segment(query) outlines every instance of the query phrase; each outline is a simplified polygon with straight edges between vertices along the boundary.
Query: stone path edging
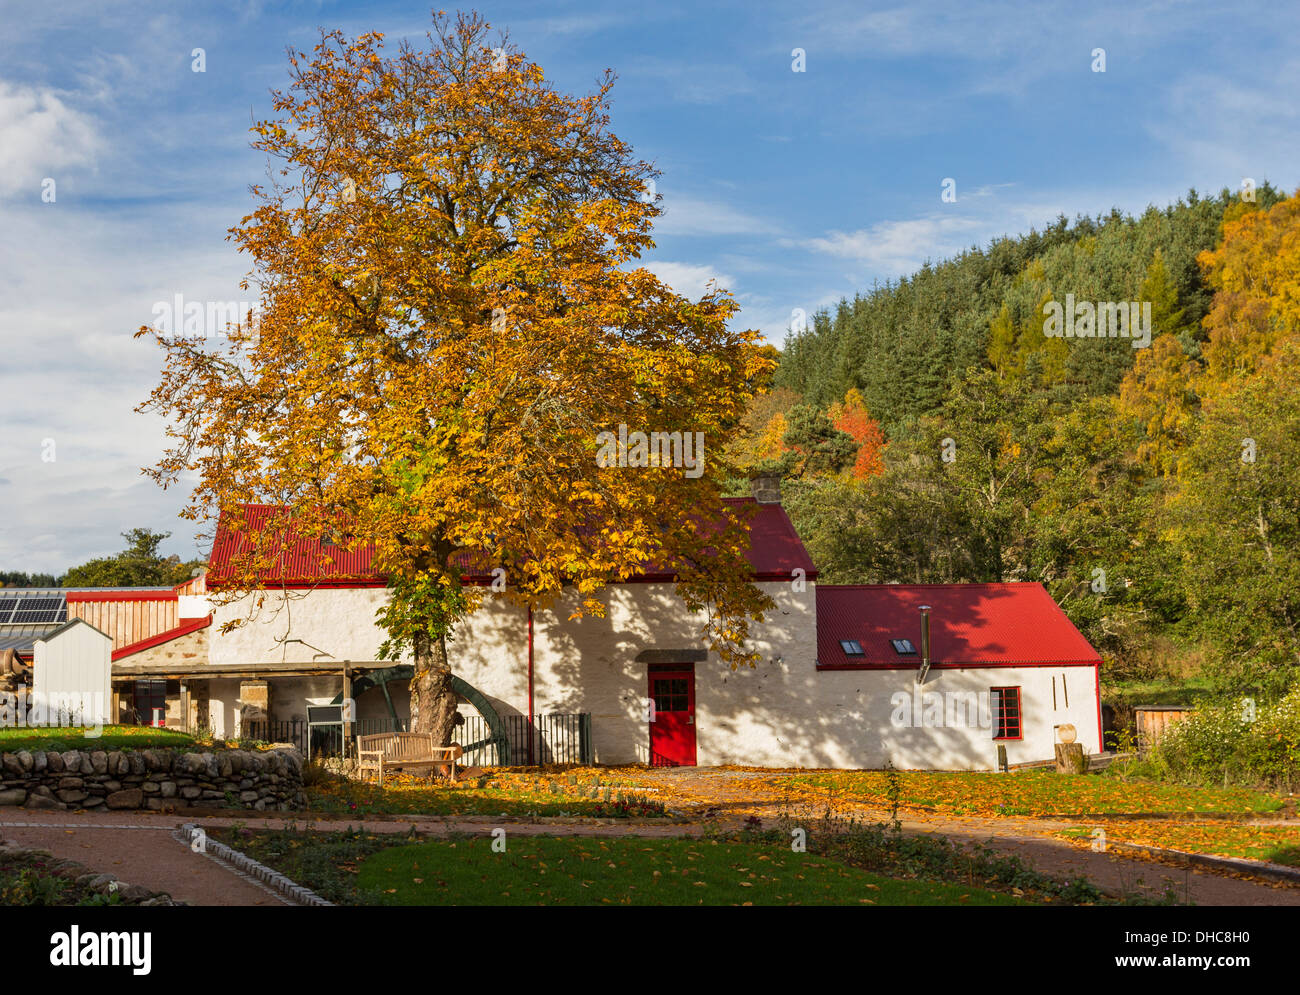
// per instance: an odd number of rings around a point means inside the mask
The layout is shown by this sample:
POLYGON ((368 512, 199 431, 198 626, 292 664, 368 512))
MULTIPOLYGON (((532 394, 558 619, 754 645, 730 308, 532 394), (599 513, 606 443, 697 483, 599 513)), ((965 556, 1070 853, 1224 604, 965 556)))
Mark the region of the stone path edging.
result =
POLYGON ((95 893, 106 895, 119 894, 125 904, 144 906, 182 906, 187 903, 174 901, 169 894, 129 884, 110 873, 96 872, 82 863, 68 858, 57 858, 50 850, 25 846, 0 840, 0 857, 6 856, 20 858, 44 858, 55 862, 52 866, 53 875, 72 880, 95 893))
POLYGON ((1106 840, 1107 849, 1118 849, 1166 857, 1192 865, 1197 865, 1274 880, 1300 884, 1300 868, 1245 858, 1236 858, 1210 854, 1204 854, 1157 846, 1120 841, 1106 840))
POLYGON ((173 834, 178 841, 193 849, 196 837, 201 837, 202 841, 198 852, 215 859, 223 861, 277 892, 283 897, 303 906, 333 907, 334 903, 329 902, 309 889, 297 884, 284 875, 249 857, 245 854, 209 837, 205 831, 191 823, 185 823, 173 834))

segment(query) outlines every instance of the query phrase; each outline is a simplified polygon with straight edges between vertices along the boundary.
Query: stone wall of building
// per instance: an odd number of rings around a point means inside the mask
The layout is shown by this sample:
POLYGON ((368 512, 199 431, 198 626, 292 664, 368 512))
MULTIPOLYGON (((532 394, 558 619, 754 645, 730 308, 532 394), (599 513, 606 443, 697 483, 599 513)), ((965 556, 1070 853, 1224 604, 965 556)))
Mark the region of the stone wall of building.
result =
POLYGON ((21 806, 31 809, 129 809, 238 808, 260 811, 286 811, 303 806, 302 758, 295 748, 278 748, 266 751, 224 750, 191 753, 168 749, 116 750, 21 751, 0 753, 0 806, 21 806))
POLYGON ((178 670, 204 665, 208 662, 210 627, 194 631, 114 661, 115 665, 174 665, 178 670))

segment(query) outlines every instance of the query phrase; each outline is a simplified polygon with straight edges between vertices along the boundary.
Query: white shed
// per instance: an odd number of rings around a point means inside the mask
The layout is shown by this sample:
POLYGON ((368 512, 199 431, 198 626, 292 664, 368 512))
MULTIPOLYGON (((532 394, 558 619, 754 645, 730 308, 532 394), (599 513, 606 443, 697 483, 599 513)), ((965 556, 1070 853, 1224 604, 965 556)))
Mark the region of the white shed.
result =
POLYGON ((110 722, 112 701, 111 672, 112 638, 82 619, 74 619, 37 640, 34 645, 33 688, 34 705, 46 710, 48 724, 102 725, 110 722))

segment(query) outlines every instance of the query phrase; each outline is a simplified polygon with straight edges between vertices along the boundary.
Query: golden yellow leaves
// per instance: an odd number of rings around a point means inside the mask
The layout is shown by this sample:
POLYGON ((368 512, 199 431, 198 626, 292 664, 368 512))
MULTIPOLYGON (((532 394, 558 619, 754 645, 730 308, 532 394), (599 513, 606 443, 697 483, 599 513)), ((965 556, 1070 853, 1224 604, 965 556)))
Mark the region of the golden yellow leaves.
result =
MULTIPOLYGON (((604 126, 612 77, 581 98, 559 93, 520 52, 496 59, 480 19, 438 20, 432 48, 389 55, 379 34, 326 34, 312 54, 291 57, 291 86, 275 96, 276 119, 255 124, 254 141, 285 177, 257 191, 257 208, 232 229, 231 239, 253 259, 263 305, 261 343, 238 352, 232 364, 174 349, 151 404, 172 419, 175 444, 156 470, 161 480, 198 472, 197 506, 213 514, 246 500, 288 505, 319 533, 333 514, 347 515, 350 532, 375 546, 375 565, 422 593, 422 604, 456 604, 436 595, 460 584, 457 552, 476 549, 506 571, 506 596, 542 604, 575 587, 577 612, 602 613, 601 588, 657 564, 683 578, 683 596, 719 621, 706 634, 728 662, 743 660, 748 625, 769 603, 750 585, 741 526, 703 534, 697 523, 731 518, 721 500, 722 462, 710 460, 698 480, 661 465, 642 472, 596 466, 594 437, 618 425, 704 434, 709 453, 722 453, 746 402, 774 364, 754 332, 728 329, 736 302, 717 288, 698 301, 685 300, 646 270, 624 267, 647 246, 658 207, 643 196, 655 172, 604 126)), ((237 582, 259 584, 253 557, 237 582)), ((275 530, 265 536, 267 556, 275 557, 275 530)))

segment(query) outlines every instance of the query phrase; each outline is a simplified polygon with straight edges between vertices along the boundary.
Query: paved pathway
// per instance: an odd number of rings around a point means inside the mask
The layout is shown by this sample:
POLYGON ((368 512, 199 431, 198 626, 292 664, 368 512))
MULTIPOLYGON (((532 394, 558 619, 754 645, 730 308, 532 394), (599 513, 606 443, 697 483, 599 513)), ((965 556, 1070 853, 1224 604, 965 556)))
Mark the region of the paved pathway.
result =
POLYGON ((0 839, 51 851, 57 857, 75 860, 96 871, 110 873, 126 883, 168 893, 175 900, 195 905, 239 906, 289 905, 271 890, 227 864, 205 854, 197 853, 172 835, 182 822, 174 817, 151 819, 123 813, 106 814, 33 812, 30 818, 9 818, 0 820, 0 839))

